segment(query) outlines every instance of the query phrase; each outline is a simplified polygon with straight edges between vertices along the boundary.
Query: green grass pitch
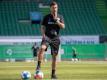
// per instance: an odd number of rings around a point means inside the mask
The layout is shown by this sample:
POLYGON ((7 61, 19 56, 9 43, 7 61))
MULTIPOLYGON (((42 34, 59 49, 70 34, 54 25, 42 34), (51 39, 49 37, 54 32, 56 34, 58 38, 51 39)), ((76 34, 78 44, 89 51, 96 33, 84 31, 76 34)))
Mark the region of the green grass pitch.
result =
MULTIPOLYGON (((63 62, 58 62, 57 65, 57 73, 56 71, 58 78, 58 80, 107 80, 107 62, 105 61, 80 61, 76 62, 66 61, 61 61, 63 62)), ((0 62, 0 80, 21 80, 21 76, 20 75, 22 71, 26 70, 30 71, 32 75, 31 80, 34 80, 33 77, 35 70, 36 63, 32 62, 0 62)), ((47 62, 45 63, 46 62, 42 63, 42 70, 44 74, 44 79, 42 80, 50 80, 51 66, 51 62, 47 62)))

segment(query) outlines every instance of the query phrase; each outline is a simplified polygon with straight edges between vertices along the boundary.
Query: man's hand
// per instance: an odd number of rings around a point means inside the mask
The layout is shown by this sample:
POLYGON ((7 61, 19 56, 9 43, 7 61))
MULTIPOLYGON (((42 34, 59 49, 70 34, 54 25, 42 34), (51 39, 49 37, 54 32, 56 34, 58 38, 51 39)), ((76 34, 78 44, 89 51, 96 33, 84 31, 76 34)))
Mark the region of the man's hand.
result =
POLYGON ((54 19, 56 23, 59 23, 60 22, 60 18, 56 18, 54 19))
POLYGON ((57 19, 54 19, 57 24, 58 24, 60 28, 65 28, 65 26, 61 21, 60 23, 60 18, 55 18, 57 19))

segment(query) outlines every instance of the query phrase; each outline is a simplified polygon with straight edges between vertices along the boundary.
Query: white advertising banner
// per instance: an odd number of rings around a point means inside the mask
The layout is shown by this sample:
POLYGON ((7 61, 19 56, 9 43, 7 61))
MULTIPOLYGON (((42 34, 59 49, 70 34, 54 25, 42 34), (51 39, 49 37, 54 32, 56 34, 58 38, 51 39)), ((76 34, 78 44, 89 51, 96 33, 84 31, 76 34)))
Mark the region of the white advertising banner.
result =
MULTIPOLYGON (((61 43, 62 44, 99 44, 99 36, 62 36, 60 37, 61 43)), ((22 37, 0 37, 0 44, 4 43, 2 44, 7 43, 13 43, 18 42, 20 43, 23 42, 21 43, 26 42, 31 42, 29 43, 36 42, 41 42, 42 38, 41 36, 32 36, 24 37, 20 36, 22 37)))
POLYGON ((99 36, 62 36, 61 39, 61 43, 64 44, 99 44, 99 36))

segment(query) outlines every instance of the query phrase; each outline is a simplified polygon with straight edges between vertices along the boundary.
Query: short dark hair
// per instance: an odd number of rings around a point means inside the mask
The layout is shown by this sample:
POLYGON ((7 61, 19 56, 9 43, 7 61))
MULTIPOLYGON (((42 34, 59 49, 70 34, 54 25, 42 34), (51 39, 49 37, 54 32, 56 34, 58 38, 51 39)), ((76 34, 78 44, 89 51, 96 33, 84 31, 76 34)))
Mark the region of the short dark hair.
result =
POLYGON ((57 2, 53 1, 52 1, 50 5, 50 7, 54 5, 57 5, 57 2))

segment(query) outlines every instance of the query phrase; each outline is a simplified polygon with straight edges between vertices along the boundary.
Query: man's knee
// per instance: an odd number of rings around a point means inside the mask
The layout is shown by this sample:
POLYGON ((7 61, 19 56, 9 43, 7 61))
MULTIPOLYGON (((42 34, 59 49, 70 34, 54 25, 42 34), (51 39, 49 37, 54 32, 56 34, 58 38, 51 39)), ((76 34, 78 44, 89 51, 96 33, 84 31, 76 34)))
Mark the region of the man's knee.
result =
POLYGON ((39 51, 39 54, 42 54, 45 50, 47 48, 46 45, 42 45, 39 51))
POLYGON ((47 47, 46 45, 42 45, 41 48, 44 52, 45 51, 47 47))
POLYGON ((54 54, 53 52, 52 56, 55 57, 59 54, 57 53, 54 54))
POLYGON ((54 62, 55 61, 57 57, 57 54, 52 54, 52 58, 54 62))

